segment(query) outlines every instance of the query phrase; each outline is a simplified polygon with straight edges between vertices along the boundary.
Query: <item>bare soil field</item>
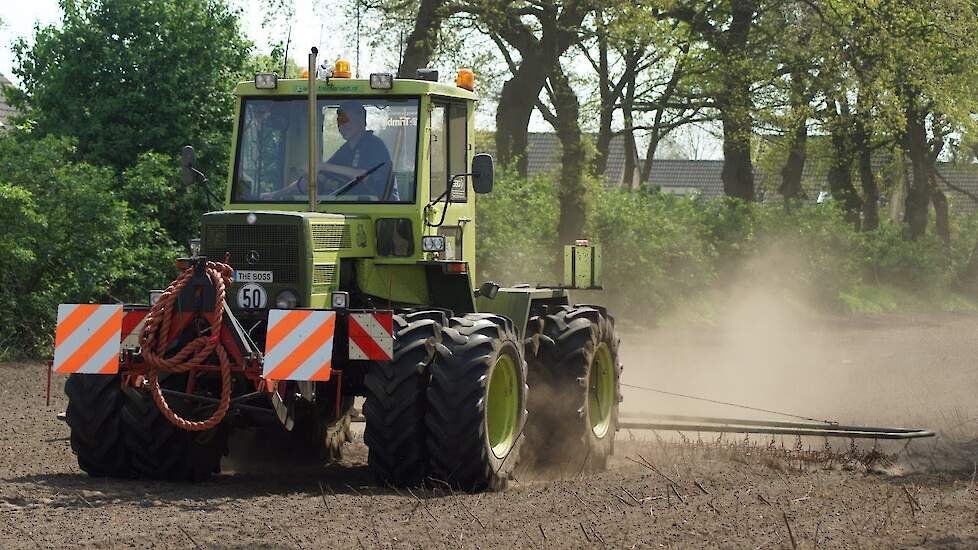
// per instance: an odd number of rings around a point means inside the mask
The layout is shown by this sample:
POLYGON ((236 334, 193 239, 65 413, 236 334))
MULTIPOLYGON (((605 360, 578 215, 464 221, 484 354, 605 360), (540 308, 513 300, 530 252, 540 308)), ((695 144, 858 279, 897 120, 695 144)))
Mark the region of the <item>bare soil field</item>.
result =
MULTIPOLYGON (((344 462, 324 467, 298 464, 263 448, 264 458, 247 464, 232 457, 222 474, 205 483, 193 485, 89 478, 79 470, 67 441, 68 427, 55 417, 66 405, 59 378, 54 380, 51 407, 44 406, 45 368, 40 364, 0 364, 0 548, 207 548, 474 548, 691 547, 752 548, 912 547, 971 548, 978 546, 978 493, 975 476, 978 393, 978 315, 946 314, 793 320, 793 316, 769 315, 762 308, 754 315, 701 326, 677 326, 622 334, 625 383, 856 423, 910 425, 940 430, 939 438, 905 446, 841 442, 828 451, 820 441, 769 439, 621 432, 611 469, 588 477, 570 469, 549 477, 521 470, 505 492, 469 495, 437 490, 392 490, 375 485, 366 470, 363 440, 349 444, 344 462)), ((625 387, 622 414, 646 412, 772 417, 625 387)), ((233 454, 247 453, 264 443, 251 441, 231 448, 233 454)))

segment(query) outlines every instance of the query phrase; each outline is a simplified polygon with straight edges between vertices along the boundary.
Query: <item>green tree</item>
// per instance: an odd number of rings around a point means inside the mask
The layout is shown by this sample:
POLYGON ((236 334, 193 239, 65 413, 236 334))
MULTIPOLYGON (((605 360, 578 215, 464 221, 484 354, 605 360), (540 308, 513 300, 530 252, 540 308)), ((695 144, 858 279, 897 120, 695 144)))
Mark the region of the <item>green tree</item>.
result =
POLYGON ((146 150, 172 154, 189 142, 197 147, 202 168, 218 182, 227 164, 227 140, 233 108, 232 86, 246 68, 253 45, 241 34, 237 13, 223 0, 60 0, 63 16, 60 24, 35 28, 33 44, 22 38, 14 43, 15 73, 22 81, 22 90, 11 93, 12 103, 23 111, 39 135, 51 134, 76 137, 81 158, 94 164, 111 165, 120 170, 133 164, 146 150))
POLYGON ((71 139, 52 136, 41 138, 8 135, 0 138, 0 215, 5 223, 0 241, 0 276, 4 281, 0 293, 0 356, 45 356, 51 352, 47 346, 54 333, 55 314, 59 303, 111 302, 115 299, 145 302, 147 289, 161 287, 173 274, 174 243, 154 219, 131 209, 115 188, 147 188, 147 178, 140 174, 126 175, 132 181, 120 185, 114 170, 77 161, 78 153, 71 139))

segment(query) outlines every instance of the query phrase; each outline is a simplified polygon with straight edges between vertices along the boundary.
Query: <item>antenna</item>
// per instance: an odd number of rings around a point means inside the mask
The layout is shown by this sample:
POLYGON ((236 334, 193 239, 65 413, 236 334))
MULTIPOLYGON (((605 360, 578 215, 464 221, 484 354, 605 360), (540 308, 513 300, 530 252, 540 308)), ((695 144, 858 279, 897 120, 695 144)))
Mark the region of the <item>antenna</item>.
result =
POLYGON ((361 21, 361 11, 360 0, 356 0, 356 55, 355 78, 360 78, 359 68, 360 60, 360 43, 361 21))
POLYGON ((404 32, 403 28, 399 29, 398 54, 398 73, 401 73, 401 68, 403 64, 403 55, 404 51, 403 44, 403 36, 404 32))
POLYGON ((288 79, 287 72, 287 64, 289 47, 290 43, 291 31, 291 23, 288 28, 287 40, 286 42, 283 60, 283 71, 282 75, 283 79, 288 79))

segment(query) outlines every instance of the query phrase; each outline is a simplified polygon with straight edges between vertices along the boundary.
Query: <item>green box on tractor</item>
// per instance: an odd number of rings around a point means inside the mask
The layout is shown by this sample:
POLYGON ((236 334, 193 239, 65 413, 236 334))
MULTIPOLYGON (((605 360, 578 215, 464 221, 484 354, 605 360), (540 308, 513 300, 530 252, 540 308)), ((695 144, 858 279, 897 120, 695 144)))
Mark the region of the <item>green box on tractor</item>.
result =
MULTIPOLYGON (((518 461, 537 466, 569 463, 579 470, 603 468, 613 448, 620 399, 618 345, 613 319, 603 307, 569 304, 568 289, 600 287, 600 248, 581 241, 566 251, 564 284, 552 287, 476 285, 476 194, 492 191, 492 157, 474 154, 475 94, 468 89, 434 81, 371 75, 370 79, 341 78, 342 66, 332 78, 279 80, 268 74, 237 85, 231 167, 223 210, 203 215, 199 253, 182 260, 185 273, 154 307, 126 306, 123 332, 118 374, 71 374, 66 383, 71 443, 82 469, 93 475, 198 481, 219 470, 233 428, 277 430, 283 440, 314 460, 336 460, 350 433, 355 397, 361 397, 369 466, 380 482, 402 487, 429 482, 472 491, 503 487, 518 461), (274 379, 267 368, 270 315, 326 311, 333 319, 324 379, 274 379), (390 165, 368 194, 366 180, 322 168, 346 139, 338 129, 361 105, 367 131, 384 143, 390 165), (354 359, 350 318, 365 313, 389 319, 389 358, 354 359), (198 344, 226 348, 227 366, 216 349, 178 354, 198 344), (229 263, 236 275, 219 285, 219 263, 229 263)), ((184 149, 184 172, 192 175, 192 149, 184 149)))

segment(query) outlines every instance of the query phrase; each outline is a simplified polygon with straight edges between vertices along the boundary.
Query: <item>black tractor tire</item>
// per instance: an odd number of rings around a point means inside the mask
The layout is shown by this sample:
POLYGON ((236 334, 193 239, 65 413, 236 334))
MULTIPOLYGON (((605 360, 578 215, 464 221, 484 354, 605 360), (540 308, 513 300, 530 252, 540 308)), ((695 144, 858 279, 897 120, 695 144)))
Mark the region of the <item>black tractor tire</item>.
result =
POLYGON ((66 417, 70 430, 70 444, 77 457, 79 467, 92 477, 131 477, 124 435, 124 427, 120 418, 124 400, 120 376, 73 374, 65 381, 65 392, 68 398, 66 417))
MULTIPOLYGON (((131 466, 136 476, 143 479, 184 482, 202 481, 219 472, 222 457, 228 453, 229 422, 225 421, 214 428, 199 432, 186 431, 171 423, 161 412, 148 392, 131 388, 126 390, 126 399, 122 414, 122 421, 126 427, 126 444, 131 466)), ((171 408, 183 418, 190 416, 191 406, 179 399, 173 398, 167 400, 171 408)), ((177 381, 179 386, 183 385, 184 376, 174 376, 161 383, 165 386, 168 381, 177 381)))
POLYGON ((375 477, 383 484, 395 486, 417 486, 424 482, 427 471, 427 457, 425 445, 425 421, 428 369, 434 355, 434 346, 441 338, 442 325, 446 322, 446 316, 441 311, 421 311, 393 316, 394 339, 393 360, 385 363, 370 363, 364 381, 366 399, 362 410, 366 421, 364 440, 368 448, 368 464, 375 477))
POLYGON ((531 388, 527 429, 527 461, 533 468, 556 469, 573 475, 603 470, 613 452, 621 398, 620 381, 619 340, 616 334, 614 320, 605 309, 597 306, 561 306, 556 311, 532 318, 528 324, 526 345, 536 352, 529 358, 529 378, 531 388), (591 393, 592 370, 598 368, 596 361, 597 352, 602 346, 608 351, 613 370, 614 381, 610 420, 603 429, 592 428, 591 393))
POLYGON ((497 315, 477 313, 451 319, 449 326, 443 328, 443 338, 437 348, 438 356, 432 367, 428 390, 427 441, 429 460, 429 476, 433 484, 444 484, 466 491, 499 490, 505 487, 518 461, 523 429, 526 419, 526 402, 528 389, 526 384, 527 366, 513 324, 509 319, 497 315), (518 407, 512 429, 503 431, 514 435, 501 441, 507 447, 495 452, 491 444, 487 406, 490 382, 502 355, 508 355, 515 369, 515 379, 511 387, 518 393, 513 400, 518 407))

